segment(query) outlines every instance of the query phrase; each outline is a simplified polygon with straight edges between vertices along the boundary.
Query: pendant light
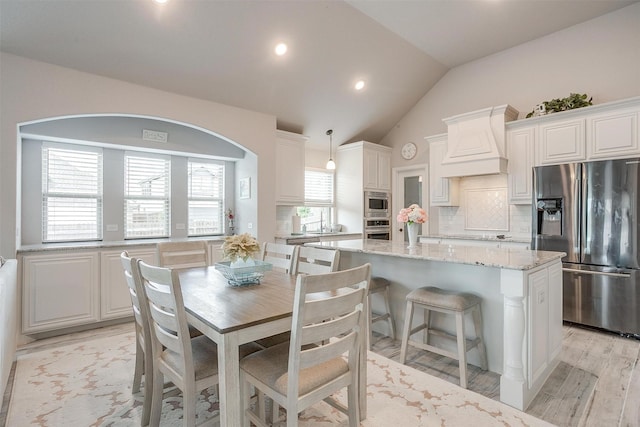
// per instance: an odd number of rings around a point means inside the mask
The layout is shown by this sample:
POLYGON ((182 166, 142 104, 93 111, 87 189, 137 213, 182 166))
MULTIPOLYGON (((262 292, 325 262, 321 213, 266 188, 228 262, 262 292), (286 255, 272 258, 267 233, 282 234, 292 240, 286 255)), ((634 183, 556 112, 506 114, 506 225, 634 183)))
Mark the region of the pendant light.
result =
POLYGON ((327 163, 326 164, 326 169, 331 170, 335 170, 336 168, 336 163, 333 161, 332 156, 332 135, 333 131, 334 130, 330 129, 326 131, 326 135, 328 135, 330 139, 330 144, 329 159, 327 163))

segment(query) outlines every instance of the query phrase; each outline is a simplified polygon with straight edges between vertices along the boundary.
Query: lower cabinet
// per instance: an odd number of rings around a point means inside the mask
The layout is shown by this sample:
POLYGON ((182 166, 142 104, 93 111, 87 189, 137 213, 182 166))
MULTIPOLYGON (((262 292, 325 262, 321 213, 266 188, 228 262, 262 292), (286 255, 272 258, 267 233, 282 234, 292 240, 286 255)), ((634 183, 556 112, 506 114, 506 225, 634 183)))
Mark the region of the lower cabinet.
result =
POLYGON ((527 379, 529 384, 534 384, 546 372, 548 367, 560 352, 562 344, 562 329, 555 325, 562 325, 562 285, 558 286, 562 281, 561 264, 554 265, 531 273, 528 277, 528 310, 530 314, 530 320, 527 325, 529 340, 528 347, 528 354, 527 379))
MULTIPOLYGON (((120 258, 121 250, 100 252, 100 264, 101 268, 100 281, 98 285, 100 290, 100 320, 106 320, 125 317, 132 315, 131 306, 131 301, 120 258)), ((156 250, 155 249, 133 250, 128 250, 129 256, 140 259, 152 265, 156 263, 156 250)))
POLYGON ((34 333, 97 322, 100 318, 99 308, 100 290, 98 285, 100 280, 99 267, 99 252, 75 253, 36 255, 24 256, 22 273, 23 285, 23 298, 22 329, 23 333, 34 333))
MULTIPOLYGON (((121 251, 126 250, 131 257, 138 258, 149 264, 157 265, 157 256, 155 244, 136 247, 130 247, 81 250, 30 252, 20 256, 22 276, 22 333, 31 334, 51 331, 132 316, 131 301, 120 258, 121 251)), ((222 241, 209 243, 211 265, 222 260, 222 241)))

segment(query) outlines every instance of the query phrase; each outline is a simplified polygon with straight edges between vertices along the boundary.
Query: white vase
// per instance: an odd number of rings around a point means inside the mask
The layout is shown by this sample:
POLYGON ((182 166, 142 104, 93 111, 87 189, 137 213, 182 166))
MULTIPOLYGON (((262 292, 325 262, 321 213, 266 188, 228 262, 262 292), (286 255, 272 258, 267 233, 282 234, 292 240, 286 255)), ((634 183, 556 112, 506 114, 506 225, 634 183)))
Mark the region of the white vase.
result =
POLYGON ((420 225, 417 223, 407 223, 407 231, 409 242, 409 248, 413 248, 417 247, 417 242, 419 229, 420 225))

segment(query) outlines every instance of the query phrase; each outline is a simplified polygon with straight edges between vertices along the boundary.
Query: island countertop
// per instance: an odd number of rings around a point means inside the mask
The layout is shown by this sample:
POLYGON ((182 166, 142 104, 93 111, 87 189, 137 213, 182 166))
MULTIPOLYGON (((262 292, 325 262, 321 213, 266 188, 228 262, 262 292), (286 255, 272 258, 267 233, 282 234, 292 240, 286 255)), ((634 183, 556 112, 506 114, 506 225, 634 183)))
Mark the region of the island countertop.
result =
POLYGON ((479 265, 514 270, 529 270, 554 260, 560 259, 567 254, 561 252, 539 251, 514 248, 490 248, 460 245, 453 246, 422 243, 418 243, 415 248, 408 248, 406 243, 396 243, 389 241, 356 239, 358 240, 348 240, 307 243, 309 246, 338 249, 343 251, 392 256, 396 257, 437 261, 471 265, 479 265))

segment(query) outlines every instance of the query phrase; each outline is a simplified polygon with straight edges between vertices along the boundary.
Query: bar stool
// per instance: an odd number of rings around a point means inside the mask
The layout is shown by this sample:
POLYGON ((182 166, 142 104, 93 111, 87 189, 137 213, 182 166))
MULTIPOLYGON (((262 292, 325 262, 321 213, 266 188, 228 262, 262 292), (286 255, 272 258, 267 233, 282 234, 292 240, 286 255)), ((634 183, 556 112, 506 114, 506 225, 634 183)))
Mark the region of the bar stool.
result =
POLYGON ((404 365, 406 361, 407 349, 408 344, 416 347, 458 360, 460 372, 460 386, 467 389, 467 372, 466 353, 477 346, 479 352, 481 367, 484 371, 488 369, 484 343, 482 337, 482 321, 480 305, 481 299, 476 295, 445 290, 435 287, 423 287, 412 291, 406 296, 407 304, 401 348, 400 361, 404 365), (431 311, 455 315, 456 323, 456 337, 444 331, 430 327, 430 315, 431 311), (429 335, 435 335, 457 341, 457 353, 452 352, 429 344, 429 335), (472 339, 466 339, 465 334, 464 317, 468 313, 472 314, 476 338, 472 339), (411 330, 414 306, 424 309, 424 323, 411 330), (414 334, 425 329, 424 343, 408 339, 414 334))
POLYGON ((386 278, 378 277, 371 277, 368 295, 369 313, 370 318, 369 325, 369 349, 371 349, 373 339, 372 326, 375 322, 388 320, 390 334, 388 335, 392 340, 395 339, 395 330, 393 316, 391 316, 389 291, 390 287, 390 282, 386 278), (372 294, 382 293, 384 298, 385 307, 386 313, 374 313, 371 306, 372 294))

